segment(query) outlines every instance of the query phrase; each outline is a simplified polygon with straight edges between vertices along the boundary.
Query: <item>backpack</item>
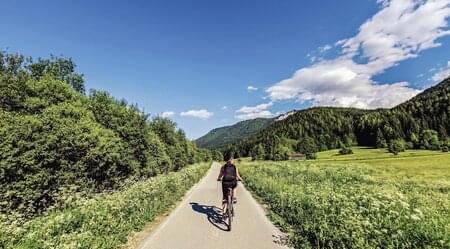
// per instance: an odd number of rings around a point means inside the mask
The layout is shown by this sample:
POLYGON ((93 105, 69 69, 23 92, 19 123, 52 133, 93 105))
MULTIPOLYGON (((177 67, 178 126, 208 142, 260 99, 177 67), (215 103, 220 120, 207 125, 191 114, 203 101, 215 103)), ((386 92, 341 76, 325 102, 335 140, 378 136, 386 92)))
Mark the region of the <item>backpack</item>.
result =
POLYGON ((236 167, 234 164, 225 164, 223 167, 223 181, 233 181, 237 180, 237 176, 236 167))

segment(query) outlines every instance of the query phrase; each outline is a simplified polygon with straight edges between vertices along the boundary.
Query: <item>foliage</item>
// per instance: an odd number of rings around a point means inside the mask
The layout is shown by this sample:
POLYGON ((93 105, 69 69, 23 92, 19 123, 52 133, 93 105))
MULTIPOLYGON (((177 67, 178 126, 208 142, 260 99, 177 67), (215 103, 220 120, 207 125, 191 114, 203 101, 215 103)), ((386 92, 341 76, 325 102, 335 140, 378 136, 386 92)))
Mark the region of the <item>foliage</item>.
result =
POLYGON ((375 146, 377 148, 385 148, 387 147, 387 143, 385 138, 383 134, 379 128, 377 131, 375 146))
POLYGON ((138 182, 123 190, 110 194, 104 194, 97 197, 75 203, 70 207, 60 211, 56 211, 29 221, 19 227, 14 221, 1 223, 0 232, 0 248, 80 248, 118 248, 127 241, 127 237, 131 232, 140 230, 144 225, 163 213, 178 200, 182 197, 187 190, 202 177, 209 167, 208 163, 186 167, 178 172, 161 175, 146 181, 138 182))
POLYGON ((71 60, 62 58, 40 59, 36 62, 19 55, 0 54, 0 213, 5 214, 12 220, 23 217, 27 219, 42 214, 50 208, 64 206, 66 200, 62 196, 76 193, 84 196, 117 189, 125 180, 147 179, 161 173, 178 170, 192 163, 212 160, 210 151, 198 148, 188 140, 182 130, 177 129, 176 124, 168 120, 150 119, 135 106, 113 99, 108 93, 93 90, 89 96, 85 96, 82 75, 75 72, 75 65, 71 60))
POLYGON ((390 109, 364 110, 349 108, 317 107, 297 111, 284 119, 275 121, 265 128, 246 138, 221 147, 223 151, 232 148, 239 151, 242 156, 250 156, 255 145, 262 144, 266 151, 265 159, 274 159, 273 152, 279 145, 289 147, 291 140, 301 141, 303 139, 310 138, 314 140, 318 150, 323 150, 339 148, 343 146, 349 147, 357 145, 385 148, 394 140, 403 139, 407 148, 418 148, 440 150, 443 141, 447 141, 450 133, 450 110, 449 106, 450 94, 450 77, 435 86, 419 94, 410 100, 402 104, 390 109))
POLYGON ((339 154, 342 155, 354 154, 353 153, 353 151, 351 147, 343 147, 339 150, 339 154))
POLYGON ((263 160, 265 157, 265 152, 264 148, 262 144, 258 144, 256 145, 255 145, 251 153, 252 160, 263 160))
POLYGON ((198 146, 202 148, 217 149, 221 148, 226 145, 234 142, 241 139, 245 139, 250 136, 265 128, 272 123, 275 119, 267 118, 257 118, 255 119, 242 121, 235 124, 231 126, 227 126, 214 129, 209 132, 205 135, 197 139, 195 142, 198 146))
POLYGON ((306 157, 306 159, 315 159, 316 157, 315 153, 317 152, 319 148, 318 148, 316 143, 314 139, 310 137, 306 137, 304 138, 303 138, 297 143, 296 150, 297 151, 305 155, 306 157))
POLYGON ((275 147, 273 154, 273 160, 276 161, 288 160, 290 151, 286 146, 281 146, 283 145, 279 144, 275 147))
POLYGON ((392 154, 396 155, 401 152, 404 152, 405 150, 405 142, 401 139, 397 139, 392 141, 391 142, 389 145, 389 152, 394 153, 392 154))
MULTIPOLYGON (((319 159, 313 163, 307 161, 301 162, 271 162, 245 163, 239 166, 241 174, 247 186, 267 205, 276 221, 288 232, 290 244, 295 248, 450 248, 450 209, 448 163, 442 166, 439 160, 422 171, 432 177, 437 177, 443 172, 447 172, 437 182, 433 179, 429 181, 415 173, 415 166, 409 168, 410 163, 404 164, 403 157, 394 157, 395 161, 403 162, 401 167, 388 167, 384 165, 376 168, 359 164, 321 162, 321 153, 319 153, 319 159), (412 178, 397 177, 404 173, 418 177, 412 178)), ((411 161, 420 161, 418 169, 424 169, 423 165, 429 162, 429 158, 415 157, 411 161)), ((385 157, 381 149, 376 156, 380 158, 385 157)), ((374 166, 384 162, 377 159, 374 166)), ((338 157, 355 157, 357 154, 338 157)), ((450 158, 446 156, 447 163, 450 158)))

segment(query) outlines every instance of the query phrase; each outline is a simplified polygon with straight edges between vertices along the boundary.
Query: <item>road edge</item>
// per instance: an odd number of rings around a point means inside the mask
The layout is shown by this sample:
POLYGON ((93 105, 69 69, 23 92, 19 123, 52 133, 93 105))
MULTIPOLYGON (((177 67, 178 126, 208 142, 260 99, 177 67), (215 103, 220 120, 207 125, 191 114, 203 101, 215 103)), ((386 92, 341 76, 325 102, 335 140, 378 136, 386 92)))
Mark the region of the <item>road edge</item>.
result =
POLYGON ((219 163, 214 161, 210 164, 210 168, 206 171, 201 179, 188 190, 182 198, 178 201, 164 214, 159 216, 154 220, 145 226, 141 231, 136 233, 131 237, 138 237, 137 241, 129 245, 128 242, 124 248, 131 249, 140 249, 145 248, 151 238, 160 232, 167 224, 171 217, 175 216, 183 206, 182 204, 187 201, 192 194, 205 179, 212 169, 214 163, 219 163), (142 232, 144 234, 139 234, 142 232))

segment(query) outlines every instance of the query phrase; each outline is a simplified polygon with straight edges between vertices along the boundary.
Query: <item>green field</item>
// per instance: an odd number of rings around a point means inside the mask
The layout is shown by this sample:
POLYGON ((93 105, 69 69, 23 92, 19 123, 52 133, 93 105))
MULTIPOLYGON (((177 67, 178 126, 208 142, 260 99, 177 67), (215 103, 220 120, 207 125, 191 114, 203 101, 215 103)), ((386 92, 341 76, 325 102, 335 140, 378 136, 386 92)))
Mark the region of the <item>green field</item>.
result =
POLYGON ((290 243, 296 248, 450 248, 450 153, 420 150, 409 150, 395 156, 382 149, 374 149, 359 147, 353 149, 354 155, 339 155, 338 150, 319 152, 317 160, 293 162, 243 161, 240 165, 240 171, 248 188, 252 190, 270 209, 272 218, 290 234, 290 243))

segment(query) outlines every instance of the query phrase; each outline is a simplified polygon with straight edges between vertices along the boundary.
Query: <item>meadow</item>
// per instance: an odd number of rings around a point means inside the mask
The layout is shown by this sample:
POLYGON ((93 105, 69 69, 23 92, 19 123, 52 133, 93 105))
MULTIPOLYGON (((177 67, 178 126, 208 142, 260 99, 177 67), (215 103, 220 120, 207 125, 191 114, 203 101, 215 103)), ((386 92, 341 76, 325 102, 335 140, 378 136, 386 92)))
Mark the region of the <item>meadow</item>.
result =
POLYGON ((68 208, 60 210, 54 210, 44 215, 22 223, 0 216, 0 248, 34 248, 38 249, 51 248, 118 248, 124 245, 133 231, 139 231, 148 223, 152 221, 158 216, 168 211, 185 193, 191 187, 201 178, 210 166, 210 163, 203 163, 185 167, 179 171, 157 176, 145 181, 135 183, 127 188, 113 193, 103 193, 94 198, 83 200, 78 200, 68 208))
POLYGON ((421 150, 408 150, 395 156, 384 149, 358 148, 353 148, 354 154, 348 155, 339 155, 338 149, 318 153, 318 159, 311 161, 288 161, 280 162, 258 161, 242 161, 239 168, 246 185, 267 207, 273 221, 289 234, 289 243, 295 248, 450 248, 450 153, 421 150))

